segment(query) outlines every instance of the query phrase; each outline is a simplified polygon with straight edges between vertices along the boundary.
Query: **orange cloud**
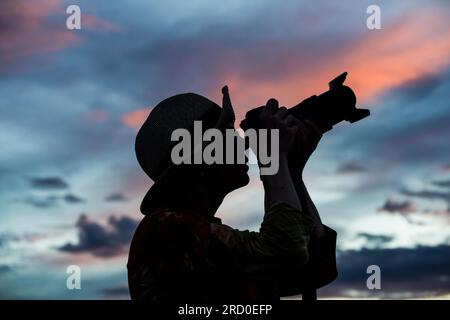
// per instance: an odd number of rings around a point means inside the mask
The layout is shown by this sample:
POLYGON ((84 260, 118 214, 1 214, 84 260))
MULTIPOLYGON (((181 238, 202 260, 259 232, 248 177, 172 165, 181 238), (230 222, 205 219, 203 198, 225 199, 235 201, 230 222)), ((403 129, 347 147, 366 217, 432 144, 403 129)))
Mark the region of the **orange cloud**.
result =
POLYGON ((0 58, 7 62, 13 61, 20 57, 36 53, 43 53, 63 49, 79 40, 73 32, 67 32, 63 25, 61 28, 52 28, 46 23, 48 16, 57 13, 66 15, 64 11, 60 6, 60 0, 44 0, 39 2, 39 5, 31 1, 16 0, 18 1, 12 1, 0 2, 0 9, 2 21, 2 29, 0 32, 0 58))
MULTIPOLYGON (((358 37, 350 40, 346 46, 328 54, 328 58, 313 60, 307 52, 304 56, 296 53, 279 60, 280 70, 291 70, 283 75, 270 76, 269 72, 274 69, 272 65, 264 65, 257 60, 249 61, 244 69, 225 63, 217 68, 204 95, 220 104, 222 99, 220 89, 223 85, 228 84, 238 120, 243 118, 248 109, 264 104, 270 97, 278 98, 281 104, 289 107, 310 96, 328 90, 328 82, 346 70, 349 74, 346 83, 354 89, 358 97, 358 104, 362 107, 373 107, 377 98, 387 91, 415 79, 435 74, 450 65, 450 22, 445 13, 436 9, 421 9, 405 15, 395 23, 383 25, 381 30, 366 30, 358 37)), ((122 123, 138 129, 148 115, 147 111, 141 110, 124 115, 122 123)), ((223 50, 215 50, 214 55, 223 55, 223 50)), ((220 61, 233 61, 224 57, 220 61)), ((214 45, 207 50, 214 51, 214 45)), ((272 49, 268 44, 268 50, 272 49)))
POLYGON ((122 116, 121 120, 124 125, 132 128, 139 129, 147 118, 151 110, 148 107, 139 109, 126 113, 122 116))
POLYGON ((48 0, 40 1, 38 5, 33 2, 19 0, 12 2, 1 2, 0 7, 3 22, 0 40, 0 58, 8 62, 12 61, 18 57, 38 53, 43 53, 62 49, 76 42, 77 38, 73 32, 69 32, 63 27, 59 28, 51 27, 46 24, 47 16, 57 13, 65 14, 61 8, 59 0, 48 0))
POLYGON ((445 13, 431 10, 429 11, 421 11, 405 16, 401 22, 392 26, 388 26, 379 32, 370 33, 349 50, 354 53, 346 57, 341 57, 340 64, 348 67, 352 75, 350 82, 359 93, 362 100, 370 100, 386 90, 412 80, 437 73, 450 64, 450 22, 445 13))
MULTIPOLYGON (((302 67, 302 72, 293 71, 276 79, 251 77, 247 77, 238 70, 228 70, 226 76, 220 79, 217 84, 217 88, 224 84, 228 84, 237 113, 237 119, 242 118, 250 107, 261 105, 270 97, 279 98, 281 105, 292 106, 308 96, 326 91, 328 81, 344 71, 348 71, 349 75, 346 83, 353 88, 357 94, 360 103, 370 105, 384 92, 409 81, 437 73, 444 68, 450 65, 450 21, 445 13, 434 10, 422 10, 403 17, 401 21, 395 24, 383 26, 381 30, 367 31, 346 48, 329 54, 329 59, 311 63, 310 58, 302 67)), ((216 89, 212 89, 209 95, 218 101, 222 98, 216 89)), ((292 61, 280 61, 281 65, 292 61)), ((265 66, 255 65, 255 68, 262 68, 265 66)))
MULTIPOLYGON (((0 65, 0 70, 7 67, 9 63, 14 62, 29 55, 59 51, 78 43, 82 40, 76 31, 71 31, 66 29, 65 22, 67 15, 62 0, 40 0, 38 5, 35 1, 21 0, 14 1, 0 1, 0 18, 1 22, 0 35, 0 58, 2 62, 0 65), (55 25, 50 21, 52 17, 57 17, 58 24, 55 25)), ((108 31, 118 31, 122 29, 116 25, 89 14, 82 12, 82 27, 91 30, 108 31)))

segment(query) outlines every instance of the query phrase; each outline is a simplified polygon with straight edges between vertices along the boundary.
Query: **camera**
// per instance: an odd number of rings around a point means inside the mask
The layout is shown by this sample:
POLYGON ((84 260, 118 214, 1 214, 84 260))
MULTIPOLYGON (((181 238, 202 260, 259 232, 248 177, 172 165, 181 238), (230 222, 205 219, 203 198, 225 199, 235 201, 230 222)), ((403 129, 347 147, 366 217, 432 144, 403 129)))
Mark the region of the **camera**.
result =
MULTIPOLYGON (((314 95, 304 100, 293 107, 288 109, 288 112, 299 119, 307 119, 315 123, 321 130, 324 133, 332 129, 334 125, 344 120, 353 123, 358 121, 370 115, 370 111, 367 109, 356 108, 356 96, 351 88, 343 84, 348 73, 345 72, 329 82, 329 90, 319 95, 314 95)), ((251 110, 247 113, 245 118, 240 125, 242 129, 246 130, 250 128, 258 129, 258 121, 264 105, 251 110)))

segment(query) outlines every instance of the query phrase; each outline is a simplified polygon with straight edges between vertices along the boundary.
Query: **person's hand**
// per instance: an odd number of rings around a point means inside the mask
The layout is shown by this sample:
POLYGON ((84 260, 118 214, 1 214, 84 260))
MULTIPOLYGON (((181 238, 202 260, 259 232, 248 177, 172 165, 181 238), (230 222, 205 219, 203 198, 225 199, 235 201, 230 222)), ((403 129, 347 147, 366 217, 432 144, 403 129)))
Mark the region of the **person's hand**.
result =
POLYGON ((279 108, 277 99, 269 99, 260 116, 258 126, 262 129, 269 129, 269 134, 267 142, 268 144, 268 150, 271 150, 270 145, 270 130, 275 129, 279 130, 279 150, 280 156, 286 155, 290 152, 294 145, 295 137, 298 129, 295 117, 287 113, 287 109, 284 107, 279 108))

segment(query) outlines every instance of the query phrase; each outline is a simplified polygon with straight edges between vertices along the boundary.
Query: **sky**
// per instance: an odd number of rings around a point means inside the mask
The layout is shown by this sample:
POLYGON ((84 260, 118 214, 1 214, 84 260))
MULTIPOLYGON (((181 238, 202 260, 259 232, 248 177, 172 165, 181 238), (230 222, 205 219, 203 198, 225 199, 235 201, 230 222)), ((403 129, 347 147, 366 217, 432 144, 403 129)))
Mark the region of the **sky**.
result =
MULTIPOLYGON (((357 94, 359 106, 371 109, 371 116, 355 124, 341 123, 324 136, 305 171, 305 181, 324 223, 338 232, 337 250, 339 278, 318 292, 319 298, 360 298, 377 299, 450 298, 450 3, 446 1, 304 1, 226 1, 124 1, 2 0, 0 7, 0 299, 128 299, 126 264, 129 242, 140 219, 139 205, 152 182, 139 167, 134 154, 134 141, 137 130, 155 105, 166 97, 183 92, 197 92, 221 104, 221 86, 228 84, 238 121, 253 107, 263 105, 272 96, 289 107, 310 96, 326 91, 328 82, 344 71, 348 72, 347 83, 357 94), (71 3, 81 7, 81 30, 68 30, 66 9, 71 3), (381 8, 381 30, 368 30, 366 8, 375 3, 381 8), (367 266, 377 264, 381 271, 381 291, 366 288, 367 266), (81 267, 81 290, 68 290, 66 269, 70 264, 81 267)), ((256 168, 251 166, 249 185, 227 196, 217 215, 225 223, 240 229, 258 230, 263 216, 263 191, 256 168)))

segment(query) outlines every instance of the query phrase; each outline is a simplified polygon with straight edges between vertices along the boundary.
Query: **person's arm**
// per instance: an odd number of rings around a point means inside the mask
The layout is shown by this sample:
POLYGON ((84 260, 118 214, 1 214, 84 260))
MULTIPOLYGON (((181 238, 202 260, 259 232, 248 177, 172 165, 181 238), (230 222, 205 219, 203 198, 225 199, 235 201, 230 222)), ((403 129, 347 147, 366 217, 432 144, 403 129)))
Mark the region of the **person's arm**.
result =
POLYGON ((273 175, 262 175, 261 178, 264 187, 265 193, 265 202, 266 212, 274 203, 279 202, 283 202, 298 210, 302 213, 302 206, 291 178, 288 163, 287 155, 283 154, 280 154, 279 161, 279 168, 277 173, 273 175))
POLYGON ((302 213, 302 208, 289 172, 288 155, 293 145, 297 131, 304 129, 301 124, 295 125, 292 116, 287 115, 286 108, 278 108, 278 102, 274 99, 270 99, 261 115, 260 123, 262 128, 279 130, 279 162, 278 171, 271 175, 261 175, 265 191, 266 203, 266 212, 262 223, 259 232, 241 231, 222 225, 213 225, 213 231, 219 239, 233 253, 236 266, 245 272, 252 272, 270 269, 281 271, 288 271, 299 270, 308 261, 308 243, 313 223, 311 219, 302 213))
POLYGON ((303 214, 312 219, 313 223, 313 228, 309 240, 308 247, 309 259, 300 272, 295 273, 285 273, 280 280, 280 296, 288 296, 303 293, 303 299, 315 299, 315 289, 319 288, 331 282, 337 277, 336 256, 336 239, 337 235, 335 231, 322 223, 319 213, 310 196, 303 180, 303 169, 309 157, 308 154, 314 151, 322 135, 319 131, 315 129, 314 125, 310 122, 311 133, 312 139, 309 139, 309 144, 305 141, 301 141, 303 147, 309 149, 308 153, 304 154, 296 154, 297 158, 290 158, 289 165, 290 174, 303 210, 303 214))
POLYGON ((249 274, 263 272, 275 272, 278 274, 290 272, 298 273, 307 262, 309 258, 308 250, 309 236, 311 232, 313 224, 311 220, 297 209, 283 202, 274 202, 268 210, 258 232, 245 230, 239 230, 223 224, 211 224, 211 231, 229 253, 236 271, 249 274))
POLYGON ((294 161, 289 162, 289 167, 290 175, 300 202, 303 209, 303 213, 312 219, 314 224, 313 233, 316 236, 323 236, 325 232, 324 229, 321 218, 317 209, 311 198, 305 185, 303 179, 302 174, 302 170, 300 170, 294 161))
MULTIPOLYGON (((265 175, 261 174, 261 178, 265 192, 265 205, 266 211, 276 202, 283 202, 302 212, 302 208, 295 188, 291 178, 288 162, 288 155, 294 145, 296 135, 299 127, 295 125, 293 117, 287 114, 287 109, 283 107, 278 109, 278 101, 274 99, 270 99, 267 103, 261 114, 260 121, 260 126, 262 129, 275 130, 279 130, 279 155, 274 155, 274 150, 269 150, 272 156, 278 156, 278 163, 279 161, 278 171, 271 175, 265 175)), ((267 150, 270 149, 269 140, 260 142, 268 144, 267 150)))
MULTIPOLYGON (((337 277, 336 258, 336 232, 327 226, 323 225, 318 211, 313 202, 303 181, 303 171, 306 164, 312 154, 315 150, 322 136, 320 129, 312 122, 308 120, 301 121, 295 118, 291 121, 291 125, 295 125, 299 128, 296 132, 294 146, 288 151, 289 155, 289 180, 294 186, 295 192, 300 203, 301 212, 299 211, 301 217, 306 217, 312 221, 312 231, 309 236, 307 248, 308 252, 308 261, 300 270, 296 269, 292 272, 286 272, 282 274, 282 278, 286 276, 285 281, 281 281, 280 293, 289 292, 293 294, 301 292, 309 296, 315 296, 314 289, 319 288, 331 282, 337 277)), ((268 206, 271 203, 269 189, 266 188, 266 196, 265 201, 268 206)))

